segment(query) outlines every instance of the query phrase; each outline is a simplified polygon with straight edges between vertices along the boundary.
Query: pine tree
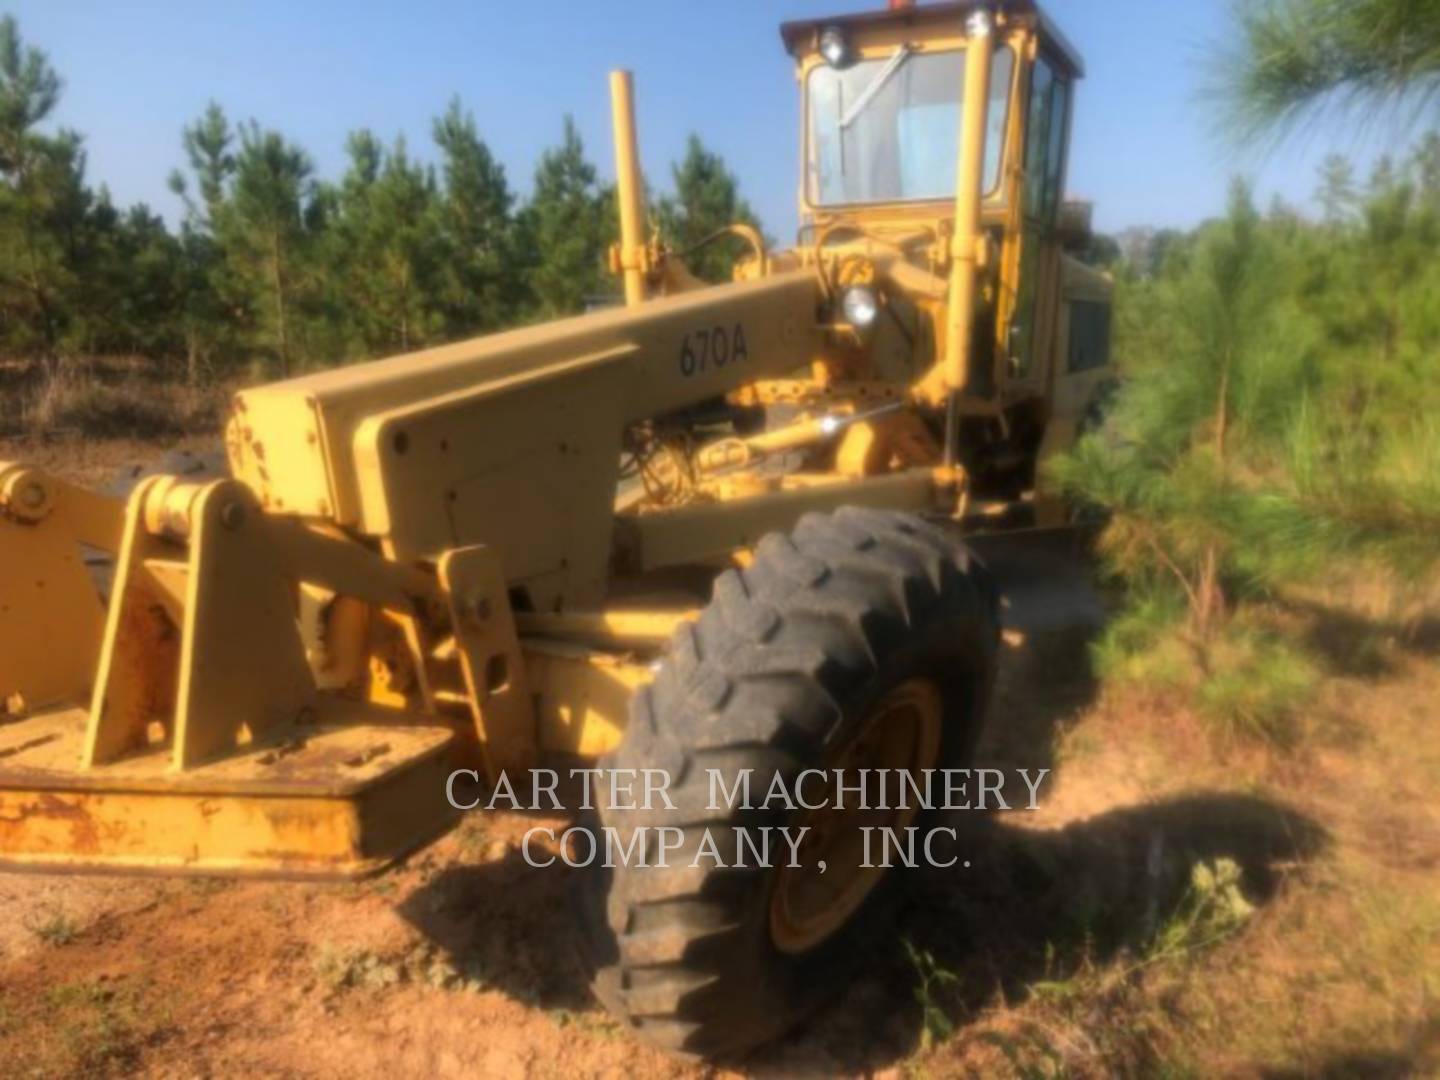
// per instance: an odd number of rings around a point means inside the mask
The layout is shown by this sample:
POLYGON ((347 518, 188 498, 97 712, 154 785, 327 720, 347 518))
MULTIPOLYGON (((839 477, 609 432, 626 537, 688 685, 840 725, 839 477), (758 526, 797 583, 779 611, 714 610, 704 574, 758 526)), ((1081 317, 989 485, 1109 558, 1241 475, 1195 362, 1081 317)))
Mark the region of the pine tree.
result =
POLYGON ((112 210, 108 194, 102 190, 96 215, 104 221, 96 230, 98 247, 94 269, 88 278, 94 302, 90 305, 97 338, 89 346, 93 352, 141 355, 159 362, 184 353, 183 326, 184 283, 182 273, 180 245, 161 218, 141 203, 122 213, 112 210))
POLYGON ((182 129, 181 142, 190 168, 196 178, 200 199, 198 203, 191 199, 185 175, 178 170, 171 171, 169 187, 185 201, 188 219, 198 228, 213 231, 215 221, 220 215, 227 197, 227 186, 235 170, 234 134, 228 120, 220 106, 212 101, 198 120, 182 129))
POLYGON ((1333 154, 1326 157, 1320 169, 1320 180, 1316 198, 1321 208, 1323 221, 1333 226, 1343 223, 1353 214, 1357 198, 1353 167, 1348 159, 1341 155, 1333 154))
POLYGON ((525 243, 533 253, 527 277, 540 316, 551 317, 582 312, 588 300, 604 292, 613 292, 613 284, 607 281, 603 255, 616 230, 612 200, 598 182, 595 167, 585 158, 583 144, 571 116, 565 116, 561 144, 544 152, 535 172, 533 196, 522 214, 520 225, 525 243))
POLYGON ((182 131, 182 144, 196 187, 196 198, 183 172, 172 172, 169 185, 185 200, 187 213, 180 240, 178 277, 188 379, 195 380, 205 359, 213 356, 228 364, 259 354, 269 357, 282 377, 308 356, 321 352, 310 346, 323 325, 324 268, 319 261, 330 199, 313 177, 313 167, 306 152, 253 121, 232 128, 222 109, 212 101, 203 115, 182 131))
POLYGON ((289 375, 296 360, 297 333, 311 285, 309 263, 320 224, 315 218, 315 188, 310 157, 276 132, 266 130, 254 121, 241 126, 229 199, 220 206, 215 231, 228 264, 237 275, 252 305, 246 313, 258 339, 275 358, 282 378, 289 375))
POLYGON ((182 129, 181 144, 198 190, 198 200, 192 198, 186 176, 179 170, 172 171, 168 186, 185 201, 186 213, 179 239, 180 314, 185 351, 187 384, 193 386, 200 380, 202 367, 214 362, 227 364, 240 356, 246 335, 242 314, 247 308, 246 286, 227 261, 217 232, 218 224, 224 217, 235 166, 233 129, 220 106, 212 101, 200 119, 182 129))
POLYGON ((78 135, 64 130, 54 137, 41 134, 35 129, 50 116, 61 95, 61 80, 42 51, 25 45, 13 17, 0 18, 0 180, 0 308, 5 314, 7 346, 22 353, 36 351, 53 370, 60 362, 63 336, 69 325, 72 304, 80 286, 74 263, 89 198, 83 184, 84 160, 78 135))
POLYGON ((730 280, 735 262, 750 250, 743 240, 733 237, 715 237, 717 232, 732 224, 746 224, 759 228, 759 223, 747 202, 740 197, 738 182, 719 155, 706 149, 698 137, 690 134, 683 159, 671 168, 675 194, 660 199, 655 210, 662 236, 670 246, 681 254, 691 272, 703 280, 721 282, 730 280))
POLYGON ((1251 419, 1239 409, 1248 388, 1263 380, 1269 357, 1262 316, 1271 300, 1268 257, 1260 238, 1260 220, 1245 188, 1237 188, 1228 220, 1210 230, 1183 272, 1173 262, 1161 293, 1166 337, 1162 364, 1147 358, 1122 397, 1117 418, 1122 443, 1117 446, 1092 440, 1058 472, 1073 494, 1105 504, 1115 513, 1106 538, 1110 551, 1136 569, 1150 566, 1158 579, 1182 591, 1188 602, 1192 634, 1201 649, 1211 641, 1227 610, 1226 577, 1234 542, 1223 526, 1232 509, 1234 440, 1251 419))
POLYGON ((1414 173, 1418 197, 1432 216, 1440 212, 1440 133, 1430 132, 1424 135, 1411 156, 1411 167, 1414 173))
POLYGON ((330 285, 340 293, 334 304, 345 314, 344 323, 358 332, 359 341, 348 352, 355 356, 372 356, 418 348, 438 338, 443 322, 440 300, 445 265, 437 187, 432 171, 410 160, 402 138, 386 153, 371 132, 353 132, 346 145, 352 161, 336 195, 337 210, 331 233, 330 285))
POLYGON ((514 200, 504 170, 478 134, 473 115, 463 108, 458 98, 451 101, 445 113, 433 122, 433 137, 442 154, 443 200, 441 214, 447 251, 442 291, 448 335, 458 337, 493 329, 511 322, 521 301, 522 284, 515 246, 511 213, 514 200))
POLYGON ((1104 430, 1052 464, 1051 477, 1075 499, 1109 511, 1100 546, 1129 588, 1130 605, 1109 633, 1101 653, 1112 662, 1153 641, 1159 622, 1174 619, 1214 695, 1248 684, 1260 687, 1288 662, 1268 644, 1261 649, 1236 611, 1278 589, 1366 565, 1404 576, 1428 573, 1440 562, 1440 433, 1432 419, 1440 408, 1440 259, 1440 230, 1414 197, 1413 172, 1391 166, 1360 200, 1355 227, 1319 229, 1289 215, 1261 220, 1241 188, 1226 219, 1203 227, 1187 243, 1187 257, 1168 259, 1156 280, 1121 278, 1117 300, 1117 361, 1125 378, 1104 430), (1224 673, 1241 638, 1248 640, 1244 674, 1224 673))
POLYGON ((1308 115, 1329 107, 1352 110, 1394 107, 1422 116, 1434 107, 1434 91, 1440 83, 1440 7, 1431 0, 1262 0, 1233 4, 1236 25, 1235 46, 1220 58, 1217 89, 1228 106, 1231 126, 1242 136, 1253 137, 1289 128, 1308 115))

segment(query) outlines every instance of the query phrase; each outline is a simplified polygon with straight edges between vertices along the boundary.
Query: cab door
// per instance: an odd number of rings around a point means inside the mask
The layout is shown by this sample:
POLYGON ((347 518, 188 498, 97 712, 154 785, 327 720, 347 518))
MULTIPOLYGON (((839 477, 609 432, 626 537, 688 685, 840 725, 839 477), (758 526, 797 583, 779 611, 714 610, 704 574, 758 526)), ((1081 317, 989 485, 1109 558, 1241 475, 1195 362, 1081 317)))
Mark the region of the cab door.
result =
POLYGON ((1062 256, 1056 234, 1064 182, 1071 108, 1071 82, 1058 72, 1041 51, 1031 66, 1027 104, 1019 261, 1012 320, 1008 330, 1008 380, 1011 399, 1042 393, 1050 374, 1047 359, 1053 356, 1056 339, 1062 256))

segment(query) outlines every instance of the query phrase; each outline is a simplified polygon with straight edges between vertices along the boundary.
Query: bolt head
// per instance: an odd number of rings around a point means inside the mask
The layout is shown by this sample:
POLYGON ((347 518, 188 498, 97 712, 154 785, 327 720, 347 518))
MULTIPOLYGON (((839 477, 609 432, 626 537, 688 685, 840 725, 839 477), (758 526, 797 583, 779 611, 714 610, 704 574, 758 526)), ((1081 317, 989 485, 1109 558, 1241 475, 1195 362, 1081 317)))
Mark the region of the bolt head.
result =
POLYGON ((236 530, 244 523, 246 512, 245 508, 240 502, 232 500, 223 505, 220 511, 219 518, 220 524, 227 529, 236 530))
POLYGON ((475 626, 483 625, 491 617, 492 609, 489 598, 484 594, 477 591, 466 596, 460 601, 459 610, 462 618, 467 622, 475 626))
POLYGON ((11 513, 27 520, 40 520, 52 507, 52 492, 42 480, 32 475, 22 476, 14 483, 8 486, 8 491, 0 495, 11 513))

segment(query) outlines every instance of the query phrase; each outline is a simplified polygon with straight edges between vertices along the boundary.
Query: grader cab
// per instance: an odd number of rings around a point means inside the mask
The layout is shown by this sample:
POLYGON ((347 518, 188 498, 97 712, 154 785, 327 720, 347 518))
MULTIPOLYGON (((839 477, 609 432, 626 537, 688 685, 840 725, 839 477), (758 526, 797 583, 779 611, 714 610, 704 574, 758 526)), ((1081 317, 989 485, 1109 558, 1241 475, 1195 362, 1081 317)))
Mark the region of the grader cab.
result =
POLYGON ((689 1052, 729 1053, 773 1035, 813 1006, 884 890, 888 874, 863 864, 855 838, 861 825, 909 826, 916 814, 712 805, 706 774, 753 772, 755 790, 821 768, 933 769, 965 762, 979 734, 995 659, 998 598, 993 582, 955 534, 1001 513, 1042 522, 1054 509, 1036 486, 1038 462, 1071 440, 1106 369, 1109 282, 1065 255, 1064 171, 1079 57, 1030 1, 922 5, 782 27, 802 95, 801 233, 796 247, 773 252, 752 228, 728 230, 750 247, 729 284, 705 285, 645 225, 629 74, 612 76, 621 239, 610 258, 623 283, 624 306, 240 391, 225 429, 228 477, 152 476, 118 502, 17 463, 0 466, 0 866, 31 869, 346 876, 379 870, 455 824, 454 775, 518 781, 541 761, 577 756, 611 770, 663 770, 676 808, 659 819, 598 785, 599 820, 626 838, 654 824, 676 826, 688 853, 713 829, 731 847, 752 832, 803 818, 810 836, 796 864, 718 868, 675 855, 586 872, 581 916, 601 997, 645 1036, 689 1052))

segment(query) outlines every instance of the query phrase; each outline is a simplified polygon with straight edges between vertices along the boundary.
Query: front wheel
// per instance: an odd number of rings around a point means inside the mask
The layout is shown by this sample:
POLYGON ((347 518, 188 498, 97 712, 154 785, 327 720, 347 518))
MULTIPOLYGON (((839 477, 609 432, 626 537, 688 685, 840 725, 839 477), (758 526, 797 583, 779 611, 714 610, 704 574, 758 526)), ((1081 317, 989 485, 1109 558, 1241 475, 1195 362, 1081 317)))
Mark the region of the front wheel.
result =
POLYGON ((791 536, 771 535, 760 542, 752 566, 717 578, 712 601, 695 623, 681 626, 652 684, 636 693, 623 743, 600 765, 607 770, 665 770, 673 811, 657 799, 649 810, 605 802, 611 788, 601 783, 599 817, 621 858, 589 872, 584 882, 584 923, 599 998, 642 1036, 673 1050, 708 1057, 736 1055, 773 1038, 806 1016, 842 985, 865 933, 880 923, 895 872, 864 864, 864 829, 907 829, 920 811, 914 800, 888 800, 896 809, 864 809, 858 796, 806 812, 769 796, 778 788, 814 806, 823 776, 881 769, 912 772, 965 765, 974 750, 993 678, 998 632, 998 594, 989 575, 968 549, 917 517, 898 513, 849 508, 803 517, 791 536), (672 828, 664 866, 653 857, 662 826, 672 828), (806 769, 811 790, 795 790, 806 769))

